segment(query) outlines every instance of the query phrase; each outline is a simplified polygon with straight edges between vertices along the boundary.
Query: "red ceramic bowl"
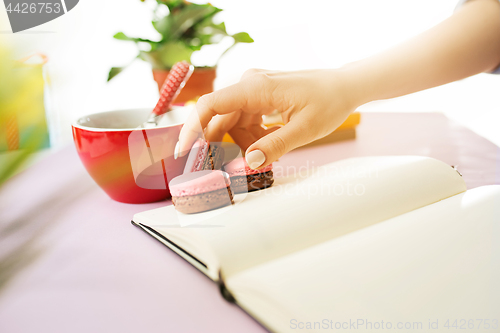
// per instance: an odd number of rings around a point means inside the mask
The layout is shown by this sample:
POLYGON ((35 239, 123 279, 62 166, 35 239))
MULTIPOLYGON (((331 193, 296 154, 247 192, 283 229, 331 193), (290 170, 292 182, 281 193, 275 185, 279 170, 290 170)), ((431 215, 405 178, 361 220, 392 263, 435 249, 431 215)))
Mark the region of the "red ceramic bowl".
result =
POLYGON ((113 111, 94 114, 78 119, 72 126, 74 140, 78 154, 86 169, 98 185, 114 200, 126 203, 147 203, 159 201, 169 198, 168 181, 182 173, 186 161, 186 157, 174 159, 173 154, 180 130, 190 112, 188 108, 176 107, 165 115, 160 126, 150 129, 143 129, 139 127, 149 116, 151 109, 140 109, 113 111))

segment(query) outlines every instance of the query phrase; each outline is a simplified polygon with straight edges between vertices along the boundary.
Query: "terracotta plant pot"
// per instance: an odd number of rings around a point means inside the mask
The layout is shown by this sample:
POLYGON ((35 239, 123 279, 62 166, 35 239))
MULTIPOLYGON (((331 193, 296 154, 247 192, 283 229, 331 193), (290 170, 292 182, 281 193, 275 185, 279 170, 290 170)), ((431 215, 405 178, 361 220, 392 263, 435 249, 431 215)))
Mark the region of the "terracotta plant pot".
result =
MULTIPOLYGON (((216 75, 216 68, 212 67, 197 67, 188 81, 175 100, 175 103, 184 103, 190 100, 196 99, 201 96, 208 93, 213 92, 213 83, 215 79, 216 75)), ((159 91, 168 75, 169 71, 167 70, 161 70, 153 69, 153 76, 158 86, 159 91)))

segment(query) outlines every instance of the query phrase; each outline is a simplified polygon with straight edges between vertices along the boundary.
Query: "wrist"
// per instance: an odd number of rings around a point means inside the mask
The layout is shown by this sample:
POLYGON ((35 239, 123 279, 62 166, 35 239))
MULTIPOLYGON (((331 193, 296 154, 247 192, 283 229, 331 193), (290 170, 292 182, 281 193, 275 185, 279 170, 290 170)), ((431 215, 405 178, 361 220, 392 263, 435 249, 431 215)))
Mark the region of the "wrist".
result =
POLYGON ((375 89, 376 85, 370 83, 370 79, 367 71, 363 69, 363 65, 361 61, 350 63, 336 69, 343 79, 347 93, 352 101, 355 108, 372 101, 377 100, 375 89))

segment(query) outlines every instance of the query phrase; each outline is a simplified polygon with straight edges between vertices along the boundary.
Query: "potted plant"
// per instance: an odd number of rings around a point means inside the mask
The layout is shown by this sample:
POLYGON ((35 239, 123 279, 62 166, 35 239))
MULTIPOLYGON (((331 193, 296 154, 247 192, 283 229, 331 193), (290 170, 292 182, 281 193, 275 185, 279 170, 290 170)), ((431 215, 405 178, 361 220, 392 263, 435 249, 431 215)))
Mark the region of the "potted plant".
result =
MULTIPOLYGON (((225 37, 230 36, 234 42, 222 53, 219 59, 230 49, 239 43, 252 43, 253 39, 245 31, 231 35, 227 34, 224 22, 214 23, 214 16, 223 10, 210 4, 196 4, 181 0, 155 0, 156 2, 152 24, 160 36, 157 41, 143 38, 130 37, 121 32, 115 34, 114 39, 133 42, 138 46, 138 58, 151 64, 154 78, 160 89, 171 67, 177 62, 185 60, 191 63, 191 57, 195 52, 199 52, 204 45, 217 44, 225 37)), ((219 60, 211 67, 196 67, 193 74, 176 101, 182 103, 213 91, 213 82, 215 78, 216 66, 219 60)), ((109 70, 108 81, 121 72, 126 67, 114 67, 109 70)))

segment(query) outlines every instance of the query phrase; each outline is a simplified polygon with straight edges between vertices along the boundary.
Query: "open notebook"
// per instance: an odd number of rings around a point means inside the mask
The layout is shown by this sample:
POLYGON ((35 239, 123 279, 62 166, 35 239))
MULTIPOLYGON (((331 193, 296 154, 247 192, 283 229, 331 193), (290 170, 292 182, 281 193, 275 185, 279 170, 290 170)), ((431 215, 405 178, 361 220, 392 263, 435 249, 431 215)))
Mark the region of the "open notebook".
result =
POLYGON ((272 331, 370 330, 378 331, 382 325, 417 330, 447 331, 466 323, 468 329, 491 331, 499 330, 500 310, 500 186, 487 186, 467 191, 463 179, 455 169, 435 159, 411 156, 355 158, 336 162, 293 177, 278 178, 272 188, 235 197, 235 205, 214 211, 188 216, 169 206, 136 214, 132 222, 186 259, 220 286, 225 298, 235 302, 272 331))

